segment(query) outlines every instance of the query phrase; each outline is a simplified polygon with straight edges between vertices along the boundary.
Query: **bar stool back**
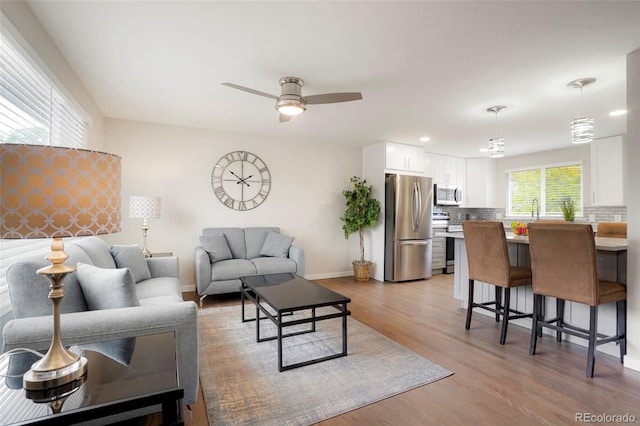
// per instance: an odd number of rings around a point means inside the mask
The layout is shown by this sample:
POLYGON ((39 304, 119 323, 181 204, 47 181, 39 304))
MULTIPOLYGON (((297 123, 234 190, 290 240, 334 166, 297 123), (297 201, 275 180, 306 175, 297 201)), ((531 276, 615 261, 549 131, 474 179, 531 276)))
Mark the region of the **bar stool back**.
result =
POLYGON ((595 242, 591 224, 553 224, 537 222, 529 225, 530 252, 533 277, 534 311, 530 347, 530 354, 535 355, 537 340, 544 326, 557 331, 557 340, 561 341, 561 334, 565 333, 585 339, 589 341, 586 373, 587 377, 593 377, 595 360, 595 346, 616 340, 620 345, 620 357, 621 363, 626 352, 626 287, 622 284, 598 279, 595 242), (617 303, 617 331, 615 336, 605 336, 597 332, 597 310, 599 305, 613 302, 617 303), (564 322, 564 300, 590 305, 590 321, 588 330, 564 322), (545 319, 540 312, 544 296, 554 297, 559 301, 555 318, 545 319))
POLYGON ((599 222, 597 230, 597 237, 623 238, 627 238, 627 224, 622 222, 599 222))
POLYGON ((526 314, 510 308, 511 288, 531 284, 531 269, 511 266, 508 251, 503 222, 477 221, 463 221, 463 228, 469 271, 469 287, 467 315, 465 329, 469 331, 473 308, 481 308, 495 313, 496 322, 503 321, 500 339, 500 344, 504 344, 506 340, 508 321, 517 318, 532 317, 532 314, 526 314), (476 280, 495 285, 495 300, 488 302, 478 303, 474 302, 474 285, 476 280), (504 301, 502 301, 502 289, 504 289, 504 301))

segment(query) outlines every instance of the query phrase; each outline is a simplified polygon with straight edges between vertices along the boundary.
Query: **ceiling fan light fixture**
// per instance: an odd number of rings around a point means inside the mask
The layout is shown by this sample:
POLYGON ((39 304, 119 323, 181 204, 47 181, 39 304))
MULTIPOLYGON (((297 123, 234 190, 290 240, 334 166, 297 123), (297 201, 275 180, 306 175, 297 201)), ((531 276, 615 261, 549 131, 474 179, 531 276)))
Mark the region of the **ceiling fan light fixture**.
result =
POLYGON ((275 108, 280 114, 279 120, 281 123, 290 121, 291 117, 301 114, 307 109, 307 105, 339 103, 358 100, 362 100, 362 94, 358 92, 325 93, 303 97, 301 89, 304 84, 302 79, 295 77, 284 77, 279 80, 281 88, 281 95, 279 96, 231 83, 227 82, 221 84, 229 87, 256 95, 276 100, 275 108))
POLYGON ((302 105, 294 104, 285 104, 283 105, 279 105, 276 107, 278 111, 282 114, 290 116, 295 116, 300 114, 306 110, 302 105))
MULTIPOLYGON (((571 142, 574 144, 592 143, 594 136, 594 119, 591 117, 580 117, 571 121, 570 127, 571 131, 571 142)), ((582 114, 583 109, 582 92, 583 87, 584 87, 595 82, 596 78, 581 78, 568 83, 567 86, 571 88, 580 88, 580 113, 582 114)))

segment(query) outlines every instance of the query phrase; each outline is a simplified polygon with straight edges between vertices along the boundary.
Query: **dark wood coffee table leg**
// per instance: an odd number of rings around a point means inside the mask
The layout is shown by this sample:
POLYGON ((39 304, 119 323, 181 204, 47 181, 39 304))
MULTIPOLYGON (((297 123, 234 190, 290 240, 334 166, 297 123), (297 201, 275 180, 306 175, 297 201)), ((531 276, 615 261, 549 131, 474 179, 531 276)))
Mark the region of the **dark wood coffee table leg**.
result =
POLYGON ((343 350, 342 354, 347 357, 347 307, 345 302, 343 305, 342 303, 342 310, 343 314, 342 319, 342 334, 343 346, 343 350))
POLYGON ((282 313, 278 311, 277 316, 277 330, 278 336, 277 334, 278 356, 278 368, 279 372, 282 372, 284 367, 283 368, 282 349, 282 341, 283 337, 282 326, 282 313))

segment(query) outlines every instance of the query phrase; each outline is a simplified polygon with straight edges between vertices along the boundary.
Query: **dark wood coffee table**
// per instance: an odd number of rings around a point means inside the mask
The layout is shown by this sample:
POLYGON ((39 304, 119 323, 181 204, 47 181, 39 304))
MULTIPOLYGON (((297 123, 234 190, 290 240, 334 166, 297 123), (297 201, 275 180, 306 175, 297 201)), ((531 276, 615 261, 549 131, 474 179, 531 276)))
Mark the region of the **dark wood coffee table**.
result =
POLYGON ((349 298, 296 275, 288 274, 277 274, 259 275, 240 278, 242 284, 241 288, 242 310, 241 318, 243 322, 256 321, 256 341, 261 342, 277 339, 278 355, 278 368, 280 372, 340 357, 347 356, 347 316, 351 314, 346 305, 351 302, 349 298), (342 318, 342 352, 287 365, 283 365, 282 348, 282 342, 283 338, 302 334, 316 332, 316 322, 336 318, 342 318), (277 328, 277 336, 260 337, 260 321, 268 318, 277 328), (245 299, 251 300, 256 308, 255 318, 245 318, 245 299), (284 334, 282 329, 301 324, 311 324, 310 329, 284 334), (286 318, 291 318, 296 311, 311 310, 310 318, 291 319, 287 321, 286 318), (336 313, 316 315, 316 309, 323 307, 335 307, 336 313))

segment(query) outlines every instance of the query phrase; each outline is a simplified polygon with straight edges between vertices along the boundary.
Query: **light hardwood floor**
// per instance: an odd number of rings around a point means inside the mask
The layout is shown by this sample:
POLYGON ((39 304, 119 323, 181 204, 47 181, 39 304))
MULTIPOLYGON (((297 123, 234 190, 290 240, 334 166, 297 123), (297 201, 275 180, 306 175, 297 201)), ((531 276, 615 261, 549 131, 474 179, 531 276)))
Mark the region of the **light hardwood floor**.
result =
MULTIPOLYGON (((352 317, 412 350, 454 372, 452 376, 322 422, 322 426, 350 425, 497 424, 546 424, 550 425, 575 424, 577 412, 593 415, 632 415, 640 424, 640 373, 624 368, 616 357, 597 353, 594 379, 585 378, 586 348, 570 343, 557 344, 554 338, 546 336, 538 341, 537 356, 528 355, 530 331, 522 327, 510 326, 506 345, 499 345, 499 326, 492 318, 478 314, 474 315, 470 331, 464 330, 465 312, 453 298, 452 275, 438 275, 429 280, 396 284, 376 282, 357 283, 350 277, 315 281, 351 298, 352 317)), ((202 394, 186 416, 188 425, 208 425, 202 394)), ((239 294, 206 298, 203 309, 239 303, 239 294)), ((185 299, 197 300, 196 293, 186 293, 185 299)))

